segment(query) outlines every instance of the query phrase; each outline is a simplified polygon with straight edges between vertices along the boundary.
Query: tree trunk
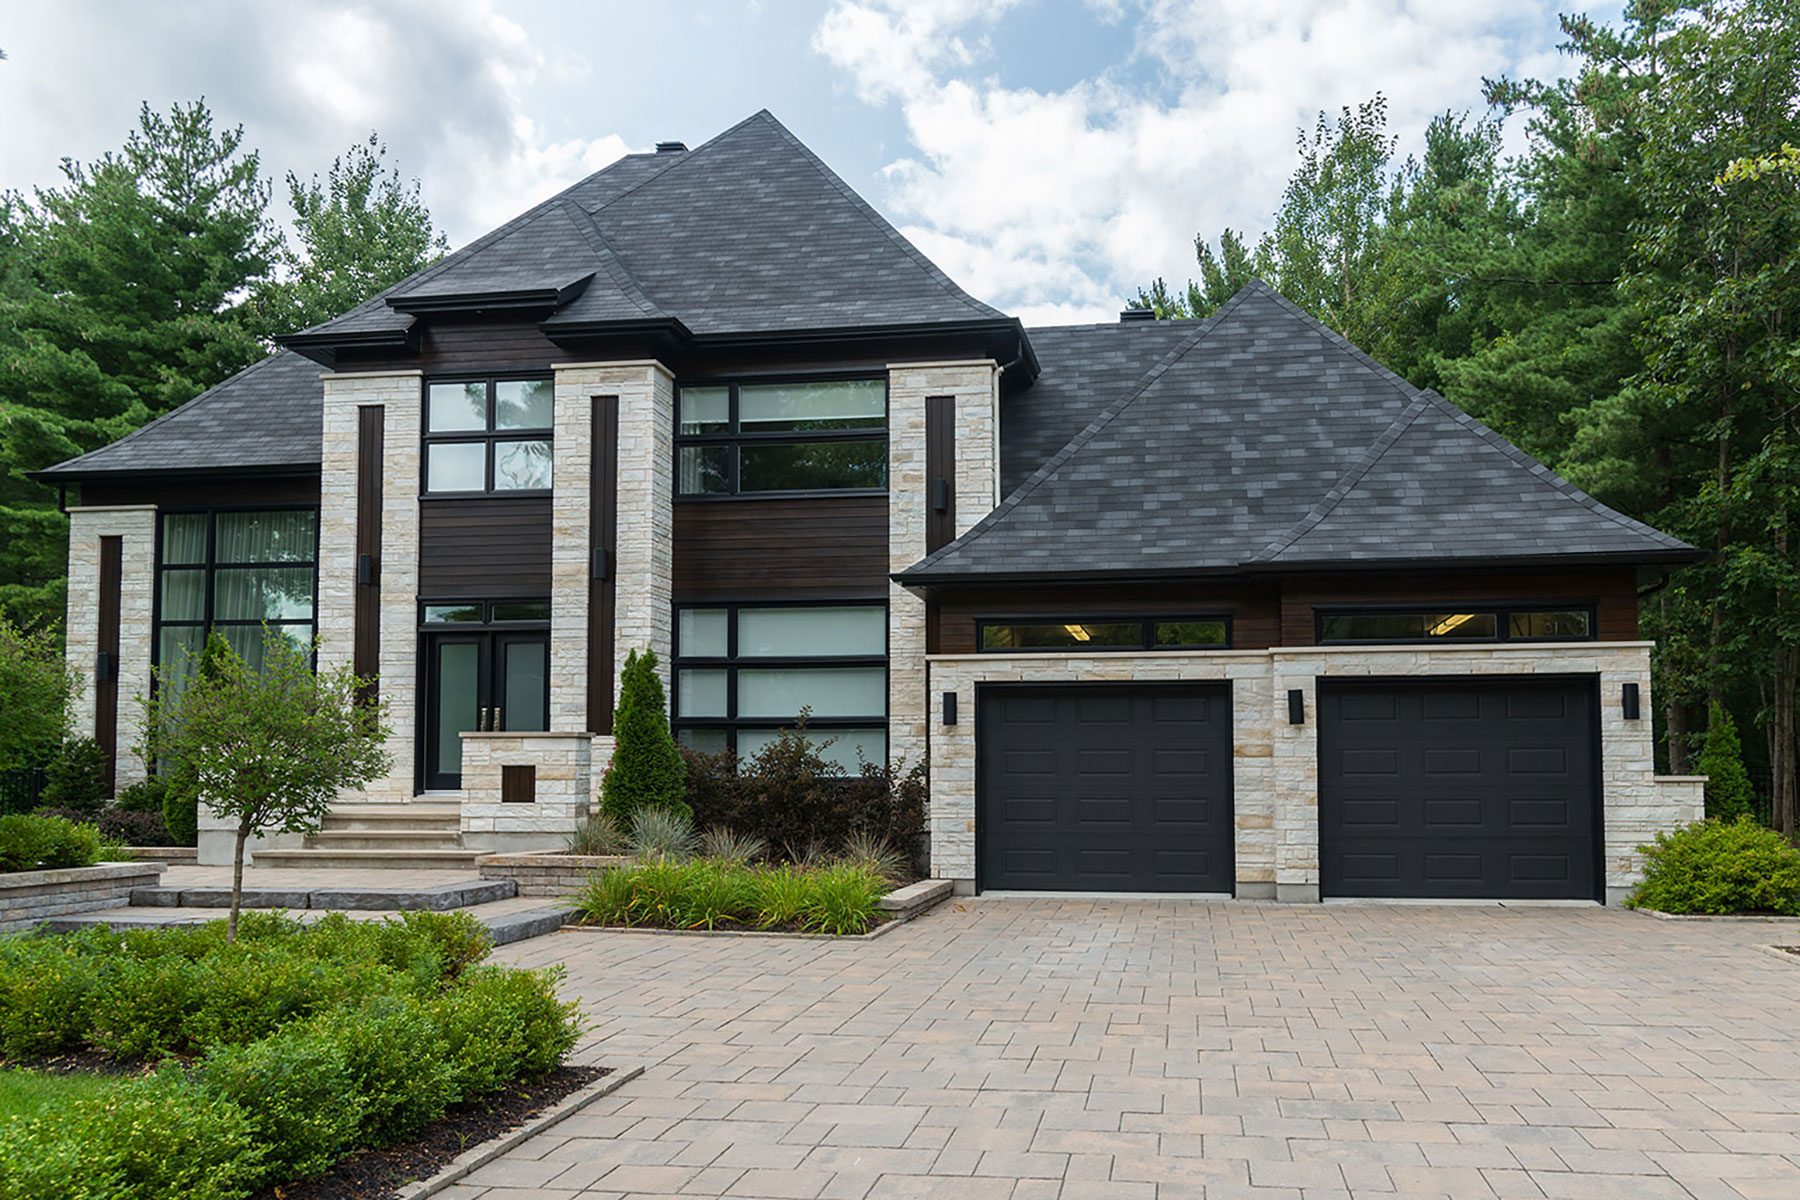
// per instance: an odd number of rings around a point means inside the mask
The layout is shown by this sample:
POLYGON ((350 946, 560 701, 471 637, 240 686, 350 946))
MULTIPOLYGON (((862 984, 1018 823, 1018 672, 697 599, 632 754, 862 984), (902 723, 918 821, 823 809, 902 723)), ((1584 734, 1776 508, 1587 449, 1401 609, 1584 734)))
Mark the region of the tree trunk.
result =
POLYGON ((1771 823, 1785 836, 1793 838, 1796 832, 1797 800, 1796 751, 1796 689, 1800 687, 1800 648, 1788 646, 1777 653, 1770 729, 1771 775, 1771 823))
POLYGON ((227 943, 234 942, 237 934, 241 901, 245 849, 250 831, 248 824, 241 822, 236 832, 233 867, 233 875, 227 929, 227 943))
POLYGON ((1665 704, 1665 721, 1668 770, 1671 775, 1686 775, 1690 773, 1688 761, 1688 738, 1689 734, 1686 707, 1678 700, 1671 700, 1665 704))

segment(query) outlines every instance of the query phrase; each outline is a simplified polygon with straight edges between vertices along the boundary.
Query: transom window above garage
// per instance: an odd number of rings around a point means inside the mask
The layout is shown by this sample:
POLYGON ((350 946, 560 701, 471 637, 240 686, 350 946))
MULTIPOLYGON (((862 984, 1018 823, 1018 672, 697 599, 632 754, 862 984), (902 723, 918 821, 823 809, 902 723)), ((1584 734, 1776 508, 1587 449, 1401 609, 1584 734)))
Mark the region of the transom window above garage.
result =
POLYGON ((1378 608, 1318 611, 1318 639, 1320 643, 1361 643, 1591 640, 1594 636, 1594 612, 1585 606, 1515 607, 1501 605, 1445 606, 1412 609, 1378 608))
POLYGON ((979 621, 979 649, 985 652, 1054 651, 1145 651, 1228 648, 1230 644, 1230 619, 1220 616, 1182 616, 1087 618, 1049 618, 1038 616, 1016 619, 984 619, 979 621))
POLYGON ((887 709, 887 613, 884 603, 735 604, 677 607, 676 622, 673 722, 680 743, 708 753, 731 749, 747 759, 795 723, 802 709, 808 710, 808 733, 815 743, 831 742, 823 754, 854 775, 861 761, 885 762, 887 709))

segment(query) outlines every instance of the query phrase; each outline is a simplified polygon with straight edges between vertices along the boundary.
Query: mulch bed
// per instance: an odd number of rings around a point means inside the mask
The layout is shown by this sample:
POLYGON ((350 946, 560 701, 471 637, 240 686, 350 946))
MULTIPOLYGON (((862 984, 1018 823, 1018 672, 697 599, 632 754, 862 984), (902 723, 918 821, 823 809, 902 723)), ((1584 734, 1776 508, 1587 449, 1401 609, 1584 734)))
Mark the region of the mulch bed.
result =
POLYGON ((259 1193, 255 1200, 394 1200, 401 1185, 430 1177, 468 1149, 508 1132, 576 1090, 611 1072, 607 1068, 563 1066, 537 1083, 516 1084, 479 1104, 453 1107, 414 1141, 379 1149, 360 1151, 341 1161, 330 1172, 310 1180, 275 1187, 259 1193))

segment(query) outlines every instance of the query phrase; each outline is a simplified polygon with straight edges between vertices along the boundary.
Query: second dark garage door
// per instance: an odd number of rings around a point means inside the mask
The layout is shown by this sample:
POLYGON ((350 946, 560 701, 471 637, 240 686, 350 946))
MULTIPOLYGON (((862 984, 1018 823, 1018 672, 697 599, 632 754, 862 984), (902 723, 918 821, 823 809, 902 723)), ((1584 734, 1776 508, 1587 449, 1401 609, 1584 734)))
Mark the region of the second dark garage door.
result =
POLYGON ((1470 677, 1439 681, 1323 682, 1319 685, 1319 798, 1321 893, 1327 897, 1592 899, 1597 895, 1598 812, 1596 704, 1592 679, 1470 677))
POLYGON ((1226 893, 1233 891, 1232 753, 1229 690, 1224 685, 1085 685, 982 688, 977 709, 978 766, 977 881, 982 889, 1226 893))

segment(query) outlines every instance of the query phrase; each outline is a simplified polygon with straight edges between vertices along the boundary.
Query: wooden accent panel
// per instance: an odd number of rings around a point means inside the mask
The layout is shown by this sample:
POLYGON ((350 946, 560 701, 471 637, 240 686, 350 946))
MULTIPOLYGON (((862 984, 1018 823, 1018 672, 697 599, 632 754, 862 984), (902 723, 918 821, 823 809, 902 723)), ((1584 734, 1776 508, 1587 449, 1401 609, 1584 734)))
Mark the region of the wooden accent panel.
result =
POLYGON ((1279 630, 1280 594, 1277 585, 1061 585, 1049 584, 1026 588, 1014 587, 977 592, 945 593, 936 600, 935 630, 927 629, 932 653, 961 654, 977 652, 977 619, 1063 616, 1067 617, 1181 615, 1227 615, 1231 618, 1232 648, 1255 649, 1275 646, 1279 630))
MULTIPOLYGON (((380 584, 382 541, 383 467, 385 410, 381 405, 359 406, 357 417, 356 568, 358 572, 353 601, 353 671, 360 677, 374 679, 379 669, 380 584), (366 557, 373 565, 373 574, 364 580, 362 564, 366 557)), ((365 689, 364 700, 374 701, 380 692, 378 682, 365 689)))
POLYGON ((619 402, 617 396, 599 396, 591 400, 590 541, 590 556, 603 558, 606 569, 603 574, 590 570, 587 642, 587 731, 601 734, 611 734, 614 706, 614 639, 616 604, 616 557, 619 402))
POLYGON ((1423 568, 1413 573, 1377 576, 1333 575, 1284 581, 1281 600, 1281 637, 1283 645, 1300 646, 1316 644, 1316 608, 1360 604, 1432 605, 1438 602, 1564 604, 1592 605, 1595 609, 1597 638, 1606 642, 1638 639, 1637 571, 1631 567, 1589 568, 1558 570, 1447 572, 1423 568))
POLYGON ((955 538, 955 396, 927 396, 925 400, 926 485, 926 553, 935 552, 955 538), (937 507, 941 496, 944 507, 937 507))
POLYGON ((741 599, 805 595, 821 598, 886 595, 888 567, 888 497, 854 496, 683 503, 674 505, 673 589, 678 601, 741 599))
POLYGON ((533 803, 536 799, 536 766, 529 764, 519 765, 502 765, 501 770, 501 803, 533 803))
MULTIPOLYGON (((316 467, 308 474, 295 476, 262 474, 251 477, 229 477, 196 475, 140 476, 114 481, 86 482, 79 487, 79 505, 96 506, 151 504, 166 508, 231 507, 253 507, 264 504, 275 505, 316 504, 320 501, 320 482, 316 467)), ((77 506, 77 497, 71 496, 71 506, 77 506)))
POLYGON ((548 596, 551 585, 551 500, 547 497, 480 497, 463 499, 424 500, 420 505, 419 587, 421 596, 448 598, 494 598, 548 596))
POLYGON ((117 764, 118 718, 118 688, 120 641, 123 539, 120 535, 100 537, 96 650, 104 663, 95 663, 95 718, 93 736, 104 753, 106 789, 109 795, 114 792, 117 764))
POLYGON ((438 316, 423 318, 423 331, 418 354, 346 350, 338 356, 337 371, 383 370, 420 370, 427 374, 490 373, 513 371, 541 372, 560 362, 574 361, 579 357, 553 343, 537 328, 535 320, 486 320, 438 316))

